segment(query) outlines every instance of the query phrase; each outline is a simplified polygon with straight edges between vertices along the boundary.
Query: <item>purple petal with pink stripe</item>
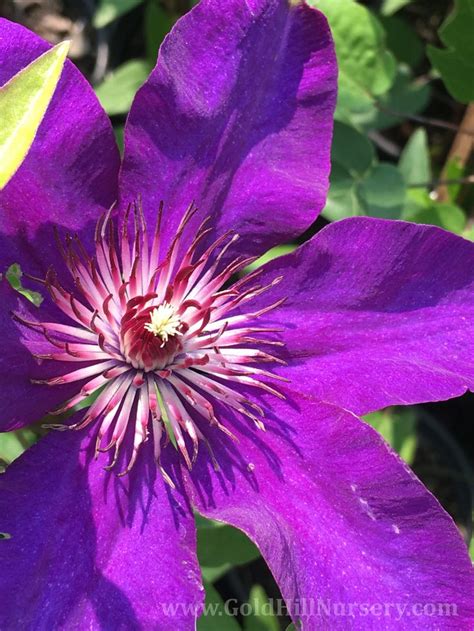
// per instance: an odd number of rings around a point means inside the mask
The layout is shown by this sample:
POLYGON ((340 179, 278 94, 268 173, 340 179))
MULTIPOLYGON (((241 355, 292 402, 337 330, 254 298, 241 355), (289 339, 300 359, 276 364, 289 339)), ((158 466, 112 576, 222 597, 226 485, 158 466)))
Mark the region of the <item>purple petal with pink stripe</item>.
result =
POLYGON ((337 69, 333 43, 326 20, 322 14, 304 3, 292 3, 287 0, 225 0, 203 0, 179 21, 161 46, 156 67, 134 100, 125 130, 125 150, 121 178, 121 198, 124 205, 142 198, 145 215, 152 222, 161 201, 165 203, 164 239, 168 245, 175 235, 184 207, 194 201, 199 209, 195 219, 196 228, 204 217, 210 216, 213 232, 208 243, 230 229, 242 235, 237 251, 246 255, 262 254, 271 247, 301 234, 314 220, 325 204, 330 166, 330 150, 337 85, 337 69))

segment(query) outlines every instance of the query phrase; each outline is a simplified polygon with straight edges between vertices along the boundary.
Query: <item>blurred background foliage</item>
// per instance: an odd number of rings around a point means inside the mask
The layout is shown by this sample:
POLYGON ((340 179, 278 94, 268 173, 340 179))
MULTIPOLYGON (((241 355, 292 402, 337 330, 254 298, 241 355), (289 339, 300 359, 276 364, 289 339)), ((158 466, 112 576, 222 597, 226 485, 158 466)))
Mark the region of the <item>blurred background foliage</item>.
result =
MULTIPOLYGON (((474 239, 474 0, 364 0, 307 0, 326 13, 334 35, 339 65, 339 93, 333 142, 331 184, 327 204, 321 216, 301 242, 329 222, 350 216, 365 215, 438 225, 468 239, 474 239)), ((105 110, 111 116, 119 146, 123 145, 123 128, 132 99, 154 65, 159 45, 177 19, 196 3, 189 0, 0 0, 0 15, 22 23, 53 43, 71 38, 70 56, 94 87, 105 110)), ((384 410, 367 418, 441 501, 454 518, 468 544, 472 537, 472 465, 474 461, 473 427, 474 397, 467 395, 451 402, 384 410)), ((199 551, 208 602, 222 605, 224 599, 233 598, 238 604, 263 605, 280 594, 255 546, 238 530, 197 517, 199 551)), ((290 620, 283 614, 265 609, 265 615, 215 616, 199 620, 199 630, 234 631, 276 631, 286 628, 290 620)), ((37 426, 0 436, 0 466, 5 467, 44 433, 43 420, 37 426)), ((13 265, 8 274, 15 287, 22 291, 20 267, 13 265)), ((262 260, 278 256, 294 248, 297 244, 286 244, 269 252, 262 260)), ((42 299, 39 295, 29 296, 38 305, 42 299)))

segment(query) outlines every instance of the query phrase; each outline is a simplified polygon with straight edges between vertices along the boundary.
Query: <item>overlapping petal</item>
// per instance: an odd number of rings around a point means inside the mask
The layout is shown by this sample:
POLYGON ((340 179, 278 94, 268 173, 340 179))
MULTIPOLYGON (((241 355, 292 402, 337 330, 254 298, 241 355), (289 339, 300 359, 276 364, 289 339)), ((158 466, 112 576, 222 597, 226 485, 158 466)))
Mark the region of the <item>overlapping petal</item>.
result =
POLYGON ((80 388, 77 383, 52 387, 33 383, 31 379, 46 379, 60 374, 68 370, 67 364, 59 365, 55 362, 35 358, 33 355, 47 355, 57 350, 37 329, 24 326, 13 317, 14 313, 27 322, 49 321, 63 321, 64 317, 59 310, 45 302, 39 310, 11 287, 7 280, 3 278, 0 282, 0 329, 2 333, 2 341, 0 357, 0 379, 1 401, 0 432, 12 430, 38 421, 46 414, 52 411, 74 395, 80 388))
POLYGON ((124 162, 121 179, 121 196, 124 204, 141 197, 147 218, 154 217, 161 199, 165 204, 164 241, 170 242, 185 208, 194 200, 200 209, 195 224, 210 216, 217 235, 231 229, 241 234, 237 249, 244 254, 257 254, 304 231, 324 206, 330 166, 329 156, 336 91, 337 70, 332 41, 325 17, 307 5, 286 0, 229 0, 223 3, 218 0, 203 0, 178 22, 161 47, 156 68, 135 98, 126 126, 124 162))
POLYGON ((94 461, 92 436, 53 432, 12 464, 0 480, 0 530, 11 537, 0 542, 0 590, 1 594, 0 625, 1 629, 150 629, 190 631, 195 628, 195 615, 204 597, 195 553, 195 535, 194 518, 179 491, 170 492, 156 469, 151 448, 144 450, 141 459, 129 476, 121 479, 103 470, 104 463, 94 461))
MULTIPOLYGON (((285 303, 277 310, 260 319, 260 323, 281 327, 286 350, 281 355, 290 364, 279 370, 304 392, 362 414, 390 405, 442 400, 457 396, 474 387, 474 244, 434 227, 364 218, 353 218, 330 225, 293 253, 272 262, 266 266, 260 282, 265 283, 282 274, 283 280, 272 293, 274 299, 286 297, 285 303)), ((268 296, 257 299, 256 309, 268 303, 268 296)))
MULTIPOLYGON (((93 238, 94 225, 99 215, 113 203, 117 196, 117 176, 119 165, 119 157, 111 125, 87 81, 71 62, 67 61, 55 94, 28 155, 19 170, 0 195, 0 272, 13 262, 21 262, 24 269, 35 275, 43 274, 48 266, 60 260, 54 238, 53 226, 93 238)), ((48 44, 20 25, 0 18, 0 86, 48 48, 48 44)))
POLYGON ((288 402, 267 401, 267 433, 259 434, 235 421, 232 428, 239 440, 238 446, 231 445, 226 437, 212 436, 213 451, 220 468, 217 474, 207 458, 201 457, 189 480, 190 493, 197 509, 207 517, 224 521, 242 529, 257 543, 277 580, 295 621, 300 618, 306 631, 361 629, 420 630, 467 629, 474 623, 474 609, 471 596, 474 578, 466 547, 450 517, 373 429, 352 415, 333 406, 304 398, 300 393, 287 391, 288 402))

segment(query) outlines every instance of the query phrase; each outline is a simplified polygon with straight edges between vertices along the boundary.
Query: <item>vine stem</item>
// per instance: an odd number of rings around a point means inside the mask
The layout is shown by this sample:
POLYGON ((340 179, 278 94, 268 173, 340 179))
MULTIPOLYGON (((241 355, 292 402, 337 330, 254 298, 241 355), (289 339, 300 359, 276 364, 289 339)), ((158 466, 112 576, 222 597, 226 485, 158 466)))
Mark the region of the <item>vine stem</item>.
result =
POLYGON ((451 178, 435 180, 424 182, 409 184, 407 188, 411 189, 414 188, 426 188, 432 190, 436 188, 459 184, 474 184, 474 174, 463 177, 457 178, 451 178))
MULTIPOLYGON (((441 175, 441 180, 446 179, 448 173, 449 165, 455 161, 463 170, 466 165, 472 152, 474 145, 474 103, 470 103, 467 107, 460 127, 454 139, 449 152, 443 169, 441 175)), ((444 202, 449 201, 449 192, 446 184, 441 182, 436 189, 436 196, 438 201, 444 202)))

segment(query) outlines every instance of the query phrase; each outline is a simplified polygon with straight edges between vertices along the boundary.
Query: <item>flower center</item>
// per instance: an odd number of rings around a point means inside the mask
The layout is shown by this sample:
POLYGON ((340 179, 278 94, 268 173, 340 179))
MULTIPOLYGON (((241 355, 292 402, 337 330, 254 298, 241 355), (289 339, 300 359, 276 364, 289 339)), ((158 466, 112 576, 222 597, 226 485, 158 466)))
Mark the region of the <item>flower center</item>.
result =
POLYGON ((175 307, 165 301, 157 307, 152 304, 157 301, 157 295, 154 293, 147 296, 139 296, 128 303, 128 309, 121 320, 120 337, 120 349, 126 361, 137 369, 141 369, 147 372, 164 369, 167 365, 171 364, 178 351, 182 350, 182 346, 178 336, 183 335, 182 330, 187 327, 182 323, 175 307))
POLYGON ((162 340, 162 345, 163 347, 170 337, 180 335, 179 329, 181 325, 181 321, 174 307, 166 302, 165 302, 158 307, 153 309, 150 315, 150 321, 145 324, 144 329, 150 332, 155 336, 159 336, 162 340))
MULTIPOLYGON (((221 236, 203 252, 200 246, 210 230, 203 221, 190 245, 182 239, 197 208, 190 206, 166 251, 161 251, 161 205, 154 234, 149 234, 140 208, 136 205, 126 213, 118 236, 108 214, 101 219, 96 230, 96 250, 93 259, 76 238, 68 236, 61 252, 83 298, 79 299, 59 284, 56 274, 50 270, 44 282, 56 304, 70 320, 70 324, 47 322, 29 322, 16 315, 21 323, 42 333, 51 345, 51 353, 37 358, 71 363, 74 368, 58 377, 36 382, 51 385, 79 382, 78 393, 53 415, 73 410, 94 392, 96 398, 81 421, 66 427, 79 431, 94 422, 98 428, 96 454, 114 449, 109 467, 122 466, 124 475, 132 467, 142 444, 152 435, 156 460, 159 464, 162 445, 170 435, 190 469, 197 455, 199 443, 209 446, 208 425, 215 426, 233 439, 232 432, 215 413, 217 403, 247 417, 260 429, 264 429, 261 406, 249 397, 248 386, 283 396, 267 383, 267 378, 282 379, 261 367, 261 363, 281 361, 263 349, 265 345, 282 346, 280 341, 265 338, 265 334, 277 329, 255 325, 254 320, 280 305, 282 300, 250 312, 244 307, 247 303, 272 287, 280 278, 265 286, 253 284, 261 271, 252 272, 232 283, 232 278, 254 260, 239 257, 228 263, 223 262, 228 249, 238 237, 229 233, 221 236)), ((159 465, 165 480, 173 483, 159 465)))

